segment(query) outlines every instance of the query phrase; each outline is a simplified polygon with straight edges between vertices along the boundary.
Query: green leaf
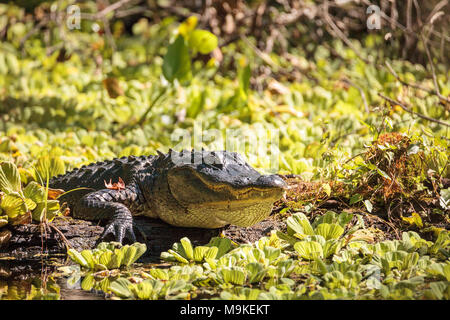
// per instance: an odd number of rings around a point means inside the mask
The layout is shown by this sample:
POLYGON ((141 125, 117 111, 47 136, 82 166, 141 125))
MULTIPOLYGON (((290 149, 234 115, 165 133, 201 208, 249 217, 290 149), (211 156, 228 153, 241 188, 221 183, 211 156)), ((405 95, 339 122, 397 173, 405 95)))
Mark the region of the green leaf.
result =
POLYGON ((205 255, 211 248, 204 246, 196 246, 193 252, 193 260, 197 262, 202 262, 205 255))
POLYGON ((189 47, 195 51, 197 51, 203 54, 208 54, 214 50, 218 45, 218 40, 216 36, 210 32, 206 30, 194 30, 189 37, 189 47))
POLYGON ((150 280, 146 280, 141 282, 136 285, 136 284, 131 285, 131 290, 138 299, 142 300, 146 300, 155 299, 154 295, 155 291, 158 292, 159 290, 152 285, 155 283, 159 283, 150 280))
POLYGON ((169 253, 178 261, 182 263, 184 263, 188 264, 189 262, 188 260, 175 251, 171 249, 169 249, 168 252, 169 253))
POLYGON ((319 242, 313 241, 300 241, 294 244, 294 249, 295 249, 301 258, 308 260, 313 260, 317 258, 323 258, 323 251, 322 247, 319 242))
POLYGON ((133 262, 137 251, 137 247, 133 246, 125 246, 121 248, 124 252, 123 258, 122 261, 123 265, 128 266, 130 266, 133 262))
POLYGON ((344 228, 337 224, 322 223, 316 227, 315 232, 317 235, 321 235, 326 239, 324 240, 334 239, 338 239, 344 232, 344 228))
POLYGON ((36 206, 36 204, 30 199, 22 199, 19 195, 15 194, 7 194, 1 199, 0 207, 3 211, 8 217, 13 219, 23 215, 36 206))
POLYGON ((388 180, 392 180, 390 176, 389 178, 389 174, 388 176, 387 173, 382 170, 378 168, 376 169, 379 174, 384 178, 388 180))
POLYGON ((67 252, 71 260, 81 265, 82 267, 89 268, 89 264, 83 256, 83 255, 76 250, 74 249, 69 249, 67 252))
POLYGON ((223 280, 224 283, 231 283, 237 285, 243 285, 245 281, 246 275, 244 271, 241 268, 237 267, 233 267, 227 268, 229 267, 225 267, 221 269, 220 268, 219 274, 223 280))
POLYGON ((446 188, 448 189, 441 189, 440 193, 439 202, 442 208, 446 210, 450 208, 450 188, 446 188))
POLYGON ((113 281, 110 285, 109 290, 110 288, 111 292, 118 296, 122 298, 128 298, 132 296, 132 293, 129 288, 131 286, 131 282, 128 280, 124 278, 118 278, 117 280, 113 281))
POLYGON ((167 81, 172 82, 177 79, 181 82, 189 79, 191 75, 191 63, 188 48, 185 43, 183 36, 179 35, 174 42, 170 44, 165 55, 163 59, 163 67, 162 65, 163 74, 167 81))
POLYGON ((420 151, 420 145, 418 144, 412 144, 408 146, 407 154, 408 156, 416 154, 420 151))
POLYGON ((369 201, 371 200, 366 200, 365 199, 364 204, 368 212, 371 213, 373 209, 373 206, 371 202, 369 201))
POLYGON ((286 224, 287 222, 287 230, 289 235, 292 235, 296 233, 304 235, 314 235, 315 233, 309 221, 306 216, 302 213, 296 213, 287 219, 286 224))
POLYGON ((107 264, 108 269, 116 269, 120 268, 125 251, 126 250, 119 249, 115 249, 112 253, 111 259, 108 265, 107 264))
POLYGON ((182 246, 187 259, 192 260, 194 259, 193 247, 190 241, 187 237, 185 237, 181 239, 180 242, 182 246))
POLYGON ((42 202, 38 203, 35 209, 33 210, 32 215, 33 220, 37 221, 41 221, 42 218, 45 212, 46 218, 50 221, 54 218, 59 211, 60 207, 59 206, 59 201, 57 200, 47 200, 47 202, 42 202))
POLYGON ((430 288, 426 293, 429 297, 431 299, 441 300, 444 299, 444 293, 447 289, 448 292, 448 282, 441 281, 439 282, 434 282, 430 283, 430 288))
POLYGON ((89 291, 93 289, 95 282, 94 276, 93 273, 90 272, 84 277, 80 285, 83 290, 89 291))
POLYGON ((227 238, 217 237, 213 237, 207 245, 209 247, 217 247, 218 251, 215 258, 217 259, 221 258, 224 254, 231 250, 233 247, 231 240, 227 238))
POLYGON ((30 198, 31 199, 35 202, 37 203, 41 202, 45 200, 45 188, 40 185, 36 182, 32 181, 23 189, 23 193, 26 198, 30 198))
POLYGON ((322 183, 322 188, 327 195, 328 196, 332 195, 331 194, 331 186, 327 183, 323 184, 322 183))
POLYGON ((331 239, 326 241, 322 248, 323 248, 324 257, 327 258, 337 253, 341 249, 343 244, 343 240, 342 240, 331 239))
POLYGON ((450 263, 447 262, 443 268, 443 274, 447 281, 450 281, 450 263))
POLYGON ((249 263, 245 266, 248 272, 248 279, 249 283, 254 283, 262 281, 265 276, 267 272, 267 270, 262 263, 256 262, 251 262, 253 263, 249 263))
POLYGON ((191 16, 186 19, 186 20, 182 22, 178 28, 179 35, 180 34, 184 36, 184 37, 189 38, 190 35, 197 25, 198 21, 198 18, 195 16, 191 16))
POLYGON ((250 85, 251 71, 250 66, 247 64, 246 66, 241 68, 238 70, 239 90, 241 98, 245 100, 247 99, 247 97, 250 85))
POLYGON ((350 199, 349 204, 350 205, 351 205, 358 202, 363 200, 363 199, 362 195, 361 195, 357 193, 355 194, 353 194, 350 199))
POLYGON ((34 177, 36 181, 40 182, 41 185, 45 185, 47 180, 54 176, 65 173, 65 166, 63 161, 59 157, 51 156, 44 156, 39 158, 35 166, 34 171, 34 177))
POLYGON ((269 260, 269 262, 271 262, 277 259, 281 254, 281 249, 268 246, 265 246, 263 250, 265 258, 269 260))
POLYGON ((353 218, 353 214, 351 213, 345 212, 341 212, 338 217, 338 222, 340 226, 344 228, 353 218))
POLYGON ((21 192, 21 183, 19 170, 17 169, 16 165, 11 162, 4 162, 0 164, 0 190, 7 194, 14 192, 21 192))
POLYGON ((404 222, 406 222, 411 225, 415 225, 420 228, 423 228, 423 224, 422 219, 418 213, 414 212, 413 212, 411 216, 412 217, 401 217, 404 222))
POLYGON ((219 249, 216 247, 210 247, 208 251, 205 253, 204 258, 207 259, 215 259, 217 257, 219 249))
POLYGON ((99 264, 101 264, 107 267, 108 267, 111 261, 113 254, 113 252, 111 251, 103 251, 105 252, 101 253, 98 259, 99 264))
POLYGON ((85 260, 89 268, 92 270, 94 269, 96 261, 91 250, 84 250, 80 252, 81 255, 85 260))
POLYGON ((146 244, 144 243, 135 242, 135 243, 131 246, 136 247, 137 250, 135 255, 131 263, 134 263, 136 261, 146 252, 147 248, 146 244))
POLYGON ((169 280, 169 273, 164 269, 154 268, 150 270, 149 271, 150 275, 157 279, 164 280, 169 280))

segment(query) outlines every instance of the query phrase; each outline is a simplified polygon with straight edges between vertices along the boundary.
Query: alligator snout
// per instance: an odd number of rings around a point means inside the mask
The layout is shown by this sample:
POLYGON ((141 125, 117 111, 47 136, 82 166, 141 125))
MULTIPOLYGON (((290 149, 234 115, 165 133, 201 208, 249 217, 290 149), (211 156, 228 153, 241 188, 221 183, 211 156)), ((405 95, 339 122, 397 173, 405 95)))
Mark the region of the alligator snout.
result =
POLYGON ((262 175, 256 180, 255 185, 259 187, 270 188, 287 188, 287 184, 282 178, 277 175, 262 175))

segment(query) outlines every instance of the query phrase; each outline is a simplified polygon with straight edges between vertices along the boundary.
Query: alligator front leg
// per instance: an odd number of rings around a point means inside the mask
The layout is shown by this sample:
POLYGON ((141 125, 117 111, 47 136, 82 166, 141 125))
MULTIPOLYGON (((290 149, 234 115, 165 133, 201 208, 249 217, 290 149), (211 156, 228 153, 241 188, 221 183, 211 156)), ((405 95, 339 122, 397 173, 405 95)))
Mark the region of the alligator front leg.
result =
POLYGON ((136 242, 136 237, 133 228, 133 219, 130 210, 121 202, 127 200, 130 193, 126 190, 121 190, 104 189, 92 192, 85 195, 78 201, 73 214, 74 218, 79 218, 89 220, 108 220, 107 224, 102 234, 99 239, 99 241, 104 240, 107 235, 112 234, 115 240, 121 243, 125 238, 132 242, 136 242))

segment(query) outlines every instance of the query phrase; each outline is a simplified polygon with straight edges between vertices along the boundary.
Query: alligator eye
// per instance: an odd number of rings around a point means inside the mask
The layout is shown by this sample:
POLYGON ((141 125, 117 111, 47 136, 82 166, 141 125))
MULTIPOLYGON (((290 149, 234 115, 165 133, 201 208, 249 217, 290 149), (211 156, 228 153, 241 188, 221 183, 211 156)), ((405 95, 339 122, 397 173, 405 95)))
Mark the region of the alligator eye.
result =
POLYGON ((223 168, 223 164, 221 163, 214 163, 210 164, 210 166, 216 169, 222 170, 223 168))
POLYGON ((223 161, 220 156, 214 152, 212 152, 203 157, 204 162, 206 165, 215 169, 219 169, 219 170, 223 169, 223 161))

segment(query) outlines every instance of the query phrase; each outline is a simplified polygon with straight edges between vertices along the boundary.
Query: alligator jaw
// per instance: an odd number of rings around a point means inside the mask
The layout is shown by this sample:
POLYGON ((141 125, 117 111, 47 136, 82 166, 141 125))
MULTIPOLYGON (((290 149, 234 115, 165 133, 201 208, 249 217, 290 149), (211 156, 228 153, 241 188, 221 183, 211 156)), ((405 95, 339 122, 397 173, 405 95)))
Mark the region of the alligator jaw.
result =
POLYGON ((180 216, 171 223, 184 226, 214 228, 222 227, 228 224, 247 227, 265 219, 270 215, 274 203, 282 197, 287 186, 283 179, 275 175, 262 175, 258 174, 249 178, 245 177, 234 185, 227 181, 215 181, 191 169, 176 171, 173 175, 169 175, 168 185, 170 192, 177 203, 188 211, 188 215, 180 216), (189 181, 190 189, 185 187, 189 181))

